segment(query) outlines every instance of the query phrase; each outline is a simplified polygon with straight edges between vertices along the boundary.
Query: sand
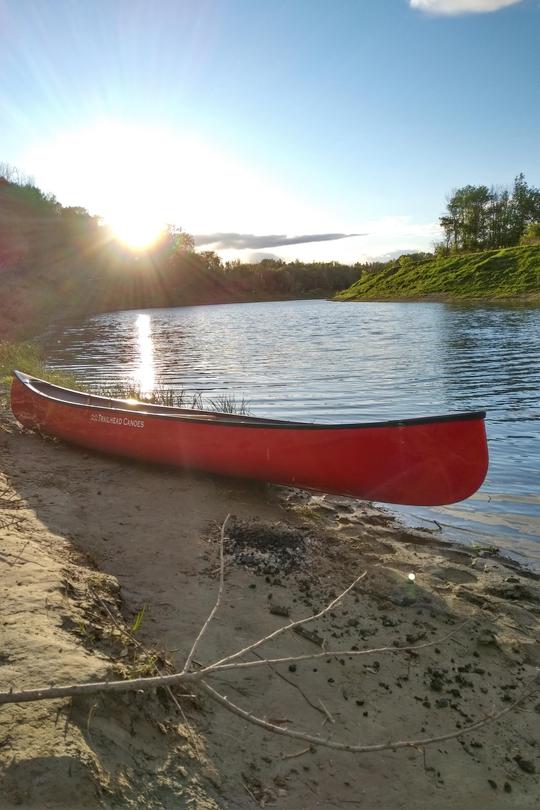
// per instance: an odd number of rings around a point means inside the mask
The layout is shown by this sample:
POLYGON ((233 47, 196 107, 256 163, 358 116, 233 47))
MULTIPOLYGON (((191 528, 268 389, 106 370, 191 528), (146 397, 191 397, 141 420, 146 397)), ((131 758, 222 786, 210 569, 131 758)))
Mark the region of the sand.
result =
MULTIPOLYGON (((322 607, 364 570, 367 576, 342 603, 302 634, 290 632, 256 651, 260 656, 287 656, 434 641, 455 630, 453 638, 415 652, 332 658, 269 666, 212 678, 211 684, 238 705, 277 724, 358 745, 449 733, 511 703, 532 683, 539 666, 540 587, 537 577, 494 553, 445 543, 439 534, 403 529, 387 514, 369 504, 146 466, 90 453, 23 431, 4 414, 0 421, 0 583, 2 599, 0 666, 2 690, 90 680, 151 671, 168 660, 180 667, 216 598, 220 526, 229 512, 225 589, 221 607, 195 656, 199 663, 209 662, 322 607), (117 628, 130 625, 144 607, 136 637, 150 653, 133 650, 117 628)), ((429 747, 359 754, 315 748, 302 741, 274 735, 224 710, 198 688, 176 690, 179 708, 165 692, 68 699, 0 707, 0 808, 252 808, 270 806, 283 810, 323 808, 534 808, 540 796, 540 698, 537 692, 498 721, 464 737, 429 747)))

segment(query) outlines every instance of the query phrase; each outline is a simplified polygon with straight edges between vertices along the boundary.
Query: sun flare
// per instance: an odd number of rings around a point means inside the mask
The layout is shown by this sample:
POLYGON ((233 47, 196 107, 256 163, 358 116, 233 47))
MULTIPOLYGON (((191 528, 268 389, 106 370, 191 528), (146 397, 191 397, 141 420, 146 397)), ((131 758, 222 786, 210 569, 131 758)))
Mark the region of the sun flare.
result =
MULTIPOLYGON (((168 223, 177 224, 191 234, 236 231, 241 223, 246 233, 256 233, 271 227, 274 233, 286 233, 294 220, 299 233, 308 228, 327 229, 332 219, 329 213, 296 196, 231 153, 222 150, 218 144, 205 140, 197 133, 132 121, 102 118, 72 130, 67 130, 33 148, 27 155, 24 164, 40 186, 51 190, 64 205, 82 205, 109 227, 109 235, 135 252, 142 252, 157 241, 168 223)), ((226 257, 238 258, 237 251, 226 257)))
POLYGON ((143 250, 149 248, 158 241, 164 229, 163 223, 152 220, 151 216, 146 216, 141 211, 131 216, 128 211, 119 214, 118 216, 113 215, 109 220, 109 226, 115 238, 124 244, 129 248, 136 250, 143 250))

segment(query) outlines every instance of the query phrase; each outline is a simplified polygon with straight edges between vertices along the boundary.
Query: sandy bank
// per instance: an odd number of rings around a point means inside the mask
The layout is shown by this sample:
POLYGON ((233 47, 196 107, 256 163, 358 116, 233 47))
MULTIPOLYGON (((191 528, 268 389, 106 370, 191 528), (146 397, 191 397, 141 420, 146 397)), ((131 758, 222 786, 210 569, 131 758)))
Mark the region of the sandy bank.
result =
MULTIPOLYGON (((411 654, 326 658, 290 665, 273 665, 212 679, 212 685, 241 706, 276 723, 354 743, 372 743, 448 733, 512 702, 537 673, 540 602, 539 581, 499 558, 448 545, 431 536, 403 532, 391 519, 365 504, 287 492, 109 459, 41 439, 4 420, 0 428, 0 550, 2 601, 2 637, 0 661, 3 689, 93 679, 129 667, 109 617, 128 623, 146 606, 138 637, 147 647, 163 650, 180 665, 213 604, 216 591, 217 535, 226 514, 232 513, 224 599, 218 615, 196 656, 204 663, 319 608, 364 569, 368 575, 354 593, 306 634, 287 634, 258 654, 292 655, 438 640, 467 617, 472 622, 448 641, 411 654)), ((250 808, 271 805, 284 810, 307 808, 532 808, 538 806, 540 705, 536 694, 502 719, 464 738, 424 749, 362 755, 312 748, 300 741, 274 736, 224 711, 195 690, 195 697, 180 698, 184 715, 164 696, 131 695, 3 707, 0 711, 0 807, 49 807, 250 808)))

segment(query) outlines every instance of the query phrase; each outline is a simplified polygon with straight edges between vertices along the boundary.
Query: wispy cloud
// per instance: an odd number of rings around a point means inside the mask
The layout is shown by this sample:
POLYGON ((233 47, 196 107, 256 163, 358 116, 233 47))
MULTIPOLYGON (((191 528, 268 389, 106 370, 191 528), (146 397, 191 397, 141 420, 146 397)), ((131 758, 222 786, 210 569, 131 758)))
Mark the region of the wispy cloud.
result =
POLYGON ((494 12, 506 7, 511 6, 523 1, 521 0, 410 0, 411 7, 428 13, 442 15, 455 15, 471 13, 485 13, 494 12))
POLYGON ((261 235, 234 233, 214 233, 194 236, 195 245, 199 247, 206 246, 211 247, 215 250, 235 249, 240 250, 248 249, 255 250, 265 248, 273 248, 317 242, 335 241, 365 234, 326 233, 300 235, 289 237, 285 235, 261 235))

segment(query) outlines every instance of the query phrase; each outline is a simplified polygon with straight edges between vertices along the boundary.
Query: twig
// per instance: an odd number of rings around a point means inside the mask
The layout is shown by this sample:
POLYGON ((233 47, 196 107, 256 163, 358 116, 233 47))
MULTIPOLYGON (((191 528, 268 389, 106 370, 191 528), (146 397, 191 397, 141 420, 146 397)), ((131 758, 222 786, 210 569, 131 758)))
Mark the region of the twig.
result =
POLYGON ((220 566, 219 570, 220 574, 218 592, 215 604, 207 618, 194 642, 185 662, 182 672, 187 673, 190 669, 193 657, 195 653, 199 643, 216 613, 219 607, 221 601, 224 585, 224 542, 226 525, 230 518, 228 513, 221 527, 220 544, 220 566))
POLYGON ((23 517, 17 517, 10 515, 8 519, 3 520, 0 526, 1 529, 16 529, 24 522, 25 518, 23 517))
POLYGON ((526 698, 533 694, 537 688, 537 678, 535 678, 535 685, 520 696, 514 703, 497 713, 492 713, 477 721, 456 731, 442 735, 420 739, 404 740, 368 745, 355 745, 312 735, 302 732, 281 727, 264 720, 234 704, 225 696, 219 693, 204 681, 200 682, 202 687, 210 697, 233 713, 254 724, 274 733, 305 741, 314 745, 354 753, 366 753, 412 747, 419 747, 442 742, 459 737, 476 730, 487 724, 498 720, 513 710, 526 698))
MULTIPOLYGON (((133 634, 133 633, 124 626, 118 622, 103 599, 94 593, 95 597, 107 614, 110 620, 120 633, 120 634, 124 636, 135 646, 142 651, 144 648, 142 644, 133 634)), ((158 667, 155 668, 159 671, 158 667)))
POLYGON ((259 658, 261 662, 267 664, 271 671, 287 683, 297 689, 297 690, 302 696, 310 707, 322 714, 325 712, 314 703, 309 698, 298 684, 288 678, 272 666, 272 662, 263 658, 256 652, 252 653, 259 658))
POLYGON ((15 560, 13 564, 17 564, 22 558, 22 556, 27 547, 30 542, 30 540, 27 540, 23 547, 21 551, 15 560))
POLYGON ((97 703, 93 703, 89 711, 86 724, 86 728, 88 736, 90 737, 92 736, 91 731, 91 724, 93 717, 94 714, 97 707, 97 703))
MULTIPOLYGON (((203 674, 211 674, 209 672, 252 668, 264 664, 281 664, 325 658, 332 658, 348 656, 360 656, 385 653, 399 653, 415 651, 443 643, 453 636, 473 620, 469 619, 448 633, 439 638, 416 645, 401 647, 388 646, 363 650, 345 650, 331 651, 278 658, 261 659, 257 661, 239 662, 231 664, 224 664, 216 663, 202 670, 203 674)), ((269 636, 261 641, 266 641, 269 636)))
MULTIPOLYGON (((296 621, 284 625, 273 632, 245 647, 237 652, 225 657, 212 665, 212 669, 218 668, 250 652, 265 643, 276 638, 287 631, 293 630, 297 627, 320 618, 328 612, 346 596, 366 575, 368 571, 364 571, 342 592, 325 607, 317 613, 296 621)), ((259 662, 249 662, 255 665, 259 662)))
POLYGON ((327 719, 333 724, 335 724, 335 719, 325 705, 323 701, 319 697, 319 702, 327 719))
POLYGON ((257 805, 259 804, 255 796, 248 786, 246 784, 243 780, 242 784, 248 794, 257 805))
POLYGON ((296 758, 302 756, 307 753, 308 753, 312 750, 312 746, 306 746, 308 747, 302 749, 299 751, 288 754, 282 754, 282 759, 289 759, 296 758))
POLYGON ((294 628, 294 632, 311 642, 319 647, 324 647, 324 641, 315 631, 310 631, 303 627, 294 628))

